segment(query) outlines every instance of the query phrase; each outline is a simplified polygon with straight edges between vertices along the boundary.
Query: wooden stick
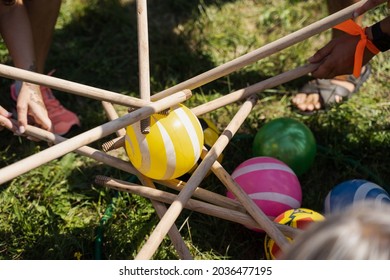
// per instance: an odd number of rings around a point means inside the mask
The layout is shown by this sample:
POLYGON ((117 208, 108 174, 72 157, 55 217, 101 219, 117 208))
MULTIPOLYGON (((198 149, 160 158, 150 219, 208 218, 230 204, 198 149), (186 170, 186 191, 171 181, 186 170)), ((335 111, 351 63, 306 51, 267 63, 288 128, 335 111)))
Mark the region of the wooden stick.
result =
POLYGON ((175 200, 168 209, 166 213, 148 239, 137 255, 135 259, 150 259, 161 243, 168 230, 178 217, 184 206, 210 169, 212 164, 215 162, 240 126, 245 120, 256 102, 256 98, 253 97, 248 99, 242 106, 224 131, 217 140, 209 152, 189 179, 186 186, 179 194, 175 200))
POLYGON ((258 93, 267 89, 272 88, 284 83, 291 81, 300 77, 306 75, 311 72, 317 68, 318 64, 308 64, 270 78, 265 80, 243 89, 238 90, 229 94, 213 100, 198 106, 191 109, 195 115, 199 116, 232 103, 246 98, 254 94, 258 93))
MULTIPOLYGON (((104 152, 106 152, 117 149, 121 147, 124 147, 125 141, 126 130, 123 128, 115 132, 118 136, 117 138, 113 139, 102 144, 102 148, 104 152)), ((119 117, 114 107, 111 102, 102 101, 102 104, 106 114, 109 120, 113 120, 119 118, 119 117)))
MULTIPOLYGON (((289 244, 284 237, 280 236, 280 232, 276 228, 271 226, 273 224, 271 220, 264 213, 254 202, 244 190, 234 181, 230 175, 222 166, 218 161, 215 161, 211 168, 214 173, 227 188, 228 190, 232 192, 237 199, 238 199, 255 221, 262 225, 266 230, 267 234, 272 237, 279 246, 280 246, 282 250, 286 248, 289 244), (266 226, 267 223, 270 226, 266 226)), ((276 217, 272 217, 273 220, 276 217)))
MULTIPOLYGON (((126 172, 138 176, 138 172, 129 161, 125 161, 116 157, 112 156, 88 146, 84 146, 73 151, 79 154, 93 159, 97 161, 126 172)), ((232 209, 244 213, 246 212, 245 208, 239 202, 198 187, 194 192, 194 196, 200 199, 228 209, 232 209)), ((36 138, 51 144, 58 144, 68 139, 34 126, 27 125, 25 135, 36 138)), ((156 183, 170 188, 174 190, 180 191, 185 187, 185 183, 176 179, 163 181, 156 179, 156 183)), ((12 131, 12 127, 6 126, 6 128, 12 131)), ((17 120, 13 120, 16 124, 17 120)))
MULTIPOLYGON (((182 238, 178 229, 174 223, 167 233, 171 240, 180 258, 186 260, 192 260, 193 258, 188 248, 184 242, 182 238)), ((157 214, 160 219, 166 214, 167 210, 166 206, 162 203, 155 199, 151 198, 151 202, 157 214)), ((156 190, 155 186, 151 179, 139 174, 138 178, 144 186, 151 190, 156 190)))
POLYGON ((283 73, 242 89, 233 92, 213 100, 193 108, 191 110, 195 115, 199 116, 220 108, 235 102, 245 99, 254 94, 259 93, 267 89, 275 87, 301 77, 310 73, 318 67, 318 64, 306 64, 308 65, 301 66, 289 71, 283 73))
MULTIPOLYGON (((200 213, 209 215, 247 226, 247 227, 261 229, 261 226, 248 214, 214 205, 212 204, 192 199, 189 199, 185 206, 186 209, 196 211, 200 213)), ((139 195, 143 197, 171 204, 177 197, 176 195, 156 189, 148 188, 120 180, 101 175, 97 175, 95 181, 96 183, 120 191, 128 192, 139 195)), ((282 233, 291 238, 295 238, 302 230, 274 222, 272 222, 282 233)))
POLYGON ((30 170, 77 149, 78 148, 104 137, 118 130, 155 113, 187 100, 191 95, 190 91, 186 90, 173 95, 172 98, 165 98, 162 100, 136 110, 122 117, 99 126, 80 134, 57 145, 48 148, 36 154, 30 156, 15 163, 0 169, 0 184, 8 181, 30 170))
POLYGON ((124 148, 125 146, 125 137, 123 136, 121 136, 114 139, 112 139, 102 144, 102 150, 105 152, 107 152, 118 149, 119 148, 124 148))
POLYGON ((201 74, 158 93, 153 95, 150 99, 153 101, 169 95, 182 89, 194 89, 217 79, 233 72, 241 68, 280 51, 297 43, 307 39, 332 27, 348 19, 352 18, 353 11, 357 8, 361 6, 363 1, 361 1, 324 18, 288 35, 255 50, 201 74))
MULTIPOLYGON (((181 259, 192 260, 193 258, 189 250, 185 244, 176 225, 172 225, 171 229, 167 232, 180 258, 181 259)), ((162 203, 161 203, 156 200, 150 200, 159 218, 163 217, 167 210, 166 206, 162 203)), ((155 185, 154 185, 153 181, 143 175, 137 171, 135 174, 142 183, 150 188, 155 189, 155 185)), ((105 109, 109 112, 108 117, 111 121, 112 120, 119 118, 119 117, 112 104, 105 104, 105 109)), ((116 131, 116 133, 123 140, 127 132, 123 129, 116 131)))
MULTIPOLYGON (((139 79, 140 95, 141 99, 146 101, 150 101, 150 80, 149 57, 148 29, 147 10, 147 4, 146 0, 137 0, 137 16, 138 38, 138 51, 139 79)), ((147 118, 143 120, 142 119, 140 125, 142 133, 150 133, 150 118, 147 118)))
POLYGON ((7 78, 20 80, 46 86, 53 89, 94 99, 102 101, 109 101, 120 105, 140 108, 141 107, 149 105, 150 102, 133 97, 93 87, 46 75, 40 74, 6 65, 0 64, 0 75, 7 78))
MULTIPOLYGON (((238 211, 245 213, 246 209, 242 206, 240 202, 231 199, 224 196, 205 189, 198 186, 194 191, 193 196, 204 201, 226 208, 238 211)), ((158 183, 169 188, 180 192, 185 188, 186 184, 185 182, 175 179, 164 181, 155 180, 157 184, 158 183)))
MULTIPOLYGON (((138 176, 140 176, 139 172, 128 162, 122 160, 106 154, 102 152, 87 146, 83 146, 75 150, 78 154, 92 158, 98 161, 122 170, 131 174, 138 176)), ((35 138, 51 143, 57 144, 68 140, 65 138, 47 131, 33 126, 28 125, 26 128, 26 134, 35 138)), ((193 259, 189 251, 181 237, 179 232, 176 227, 172 227, 168 233, 181 259, 193 259)), ((160 203, 156 201, 152 201, 152 204, 159 216, 163 216, 166 211, 165 205, 160 203)), ((12 127, 6 127, 11 130, 12 130, 12 127)), ((148 184, 147 182, 143 182, 144 184, 148 184)))

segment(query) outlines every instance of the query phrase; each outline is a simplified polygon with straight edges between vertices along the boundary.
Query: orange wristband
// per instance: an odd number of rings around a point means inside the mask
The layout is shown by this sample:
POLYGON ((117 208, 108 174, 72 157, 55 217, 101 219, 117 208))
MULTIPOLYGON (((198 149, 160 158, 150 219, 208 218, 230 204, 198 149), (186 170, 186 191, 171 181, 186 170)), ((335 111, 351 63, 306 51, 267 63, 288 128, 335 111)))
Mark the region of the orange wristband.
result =
POLYGON ((353 74, 356 78, 360 76, 363 62, 363 58, 365 49, 366 48, 375 55, 379 53, 380 51, 367 37, 365 33, 365 28, 360 27, 357 23, 350 19, 346 21, 333 27, 334 28, 345 32, 351 35, 360 35, 361 38, 356 47, 354 59, 354 65, 353 74))

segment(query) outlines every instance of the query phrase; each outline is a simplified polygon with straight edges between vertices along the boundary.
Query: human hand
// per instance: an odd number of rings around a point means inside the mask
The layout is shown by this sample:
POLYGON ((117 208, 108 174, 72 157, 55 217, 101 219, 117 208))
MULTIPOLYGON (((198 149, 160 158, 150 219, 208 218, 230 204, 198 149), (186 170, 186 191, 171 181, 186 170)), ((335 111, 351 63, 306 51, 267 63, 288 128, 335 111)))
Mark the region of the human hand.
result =
POLYGON ((353 14, 353 18, 354 16, 355 18, 363 14, 369 10, 383 3, 387 2, 387 5, 390 9, 390 0, 368 0, 360 7, 355 10, 353 14))
POLYGON ((17 103, 17 109, 19 129, 19 133, 24 133, 26 127, 28 123, 28 116, 32 117, 37 125, 46 130, 52 130, 52 125, 50 120, 45 106, 43 102, 42 96, 40 90, 40 86, 26 82, 23 82, 18 98, 17 103))
MULTIPOLYGON (((12 113, 8 112, 6 109, 1 106, 0 107, 0 130, 3 130, 4 127, 13 127, 13 125, 10 119, 12 115, 12 113)), ((16 131, 16 126, 15 129, 16 131)))
MULTIPOLYGON (((330 79, 336 76, 341 75, 350 74, 353 72, 354 64, 354 60, 355 50, 360 38, 359 36, 354 36, 347 34, 345 34, 332 39, 329 43, 314 54, 315 55, 308 59, 310 63, 319 63, 318 68, 311 73, 313 77, 317 78, 321 78, 330 79)), ((364 53, 363 60, 363 66, 375 55, 366 49, 364 53)))

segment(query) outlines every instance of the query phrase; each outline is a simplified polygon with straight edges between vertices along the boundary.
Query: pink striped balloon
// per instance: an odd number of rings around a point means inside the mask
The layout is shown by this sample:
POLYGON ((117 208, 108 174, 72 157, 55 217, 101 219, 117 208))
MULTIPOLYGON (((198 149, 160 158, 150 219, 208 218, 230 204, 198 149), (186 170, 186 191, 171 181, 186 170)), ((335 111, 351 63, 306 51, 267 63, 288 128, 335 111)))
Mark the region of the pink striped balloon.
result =
MULTIPOLYGON (((301 207, 302 199, 302 191, 300 183, 297 177, 290 167, 281 161, 271 157, 254 157, 243 162, 235 169, 231 176, 234 181, 248 194, 265 214, 273 218, 290 209, 301 207)), ((227 193, 227 197, 234 199, 234 195, 228 191, 227 193)))

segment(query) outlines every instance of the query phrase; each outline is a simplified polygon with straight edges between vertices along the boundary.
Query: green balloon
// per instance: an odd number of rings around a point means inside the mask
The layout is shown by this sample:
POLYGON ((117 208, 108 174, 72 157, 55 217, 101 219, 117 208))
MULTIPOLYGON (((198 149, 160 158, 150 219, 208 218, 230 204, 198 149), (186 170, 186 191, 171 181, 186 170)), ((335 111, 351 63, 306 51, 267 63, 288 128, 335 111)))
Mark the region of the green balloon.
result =
POLYGON ((253 152, 254 156, 267 156, 279 159, 289 166, 298 176, 306 172, 311 166, 314 160, 317 150, 315 138, 310 129, 305 124, 293 119, 284 117, 271 120, 259 129, 255 136, 253 144, 253 152))

